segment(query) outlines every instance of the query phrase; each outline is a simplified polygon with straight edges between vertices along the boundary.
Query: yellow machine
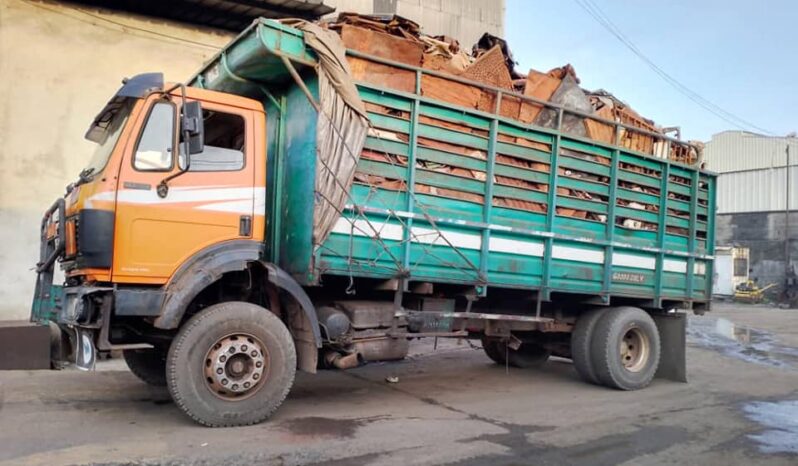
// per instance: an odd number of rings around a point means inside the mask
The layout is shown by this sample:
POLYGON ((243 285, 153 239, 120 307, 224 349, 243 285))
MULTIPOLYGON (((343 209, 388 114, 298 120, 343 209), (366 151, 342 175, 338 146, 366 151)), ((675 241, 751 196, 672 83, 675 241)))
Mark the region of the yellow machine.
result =
POLYGON ((748 280, 748 281, 737 286, 734 296, 735 301, 750 303, 761 303, 764 299, 764 292, 776 286, 776 284, 772 283, 760 288, 756 282, 752 280, 748 280))

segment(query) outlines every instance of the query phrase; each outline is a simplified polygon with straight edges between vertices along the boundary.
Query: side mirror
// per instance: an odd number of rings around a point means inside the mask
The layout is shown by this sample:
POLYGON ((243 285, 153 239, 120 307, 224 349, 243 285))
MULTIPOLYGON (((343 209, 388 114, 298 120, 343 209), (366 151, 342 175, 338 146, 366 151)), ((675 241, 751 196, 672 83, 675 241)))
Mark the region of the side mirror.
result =
POLYGON ((182 123, 182 132, 185 138, 187 135, 188 147, 188 155, 200 153, 204 151, 204 123, 201 103, 197 101, 184 102, 183 108, 182 123))

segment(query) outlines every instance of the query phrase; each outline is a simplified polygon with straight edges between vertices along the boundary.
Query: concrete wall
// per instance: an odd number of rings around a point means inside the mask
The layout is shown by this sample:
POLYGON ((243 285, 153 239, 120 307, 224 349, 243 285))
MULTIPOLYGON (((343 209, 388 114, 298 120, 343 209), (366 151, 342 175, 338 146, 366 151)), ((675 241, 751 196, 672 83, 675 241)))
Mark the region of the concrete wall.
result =
POLYGON ((233 35, 122 14, 102 12, 82 6, 45 2, 2 0, 0 4, 0 165, 0 320, 27 318, 35 275, 30 269, 38 259, 38 226, 42 211, 64 192, 64 186, 75 179, 93 151, 93 145, 82 138, 94 116, 119 86, 123 77, 147 71, 164 71, 167 80, 178 81, 185 79, 233 35))
POLYGON ((784 212, 769 212, 726 214, 717 216, 716 230, 716 244, 720 245, 739 246, 750 248, 749 266, 752 270, 748 276, 752 279, 757 278, 761 286, 777 282, 779 290, 784 281, 785 261, 785 249, 784 244, 785 232, 789 240, 790 261, 798 267, 798 241, 794 241, 798 236, 798 211, 791 211, 790 216, 789 230, 785 231, 786 220, 784 212))

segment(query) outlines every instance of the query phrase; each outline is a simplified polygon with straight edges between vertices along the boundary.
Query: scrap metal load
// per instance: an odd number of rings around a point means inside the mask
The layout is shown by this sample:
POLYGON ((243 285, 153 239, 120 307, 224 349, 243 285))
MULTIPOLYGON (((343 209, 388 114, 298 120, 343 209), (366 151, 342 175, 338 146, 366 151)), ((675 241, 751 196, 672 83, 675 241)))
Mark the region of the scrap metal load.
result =
MULTIPOLYGON (((343 13, 321 25, 337 32, 349 50, 348 61, 354 80, 498 115, 527 124, 558 130, 567 134, 692 166, 701 165, 701 143, 676 144, 665 137, 668 130, 641 116, 625 103, 604 90, 588 91, 579 86, 580 80, 571 64, 545 72, 532 69, 525 75, 518 73, 506 41, 486 33, 468 53, 452 37, 423 35, 418 24, 397 16, 382 17, 343 13), (547 106, 544 101, 567 109, 559 122, 557 107, 547 106), (434 73, 418 73, 414 68, 429 70, 434 73)), ((417 144, 421 147, 463 155, 484 161, 488 158, 485 151, 418 135, 417 144)), ((417 161, 419 168, 485 182, 486 172, 425 161, 417 161)), ((416 183, 416 192, 483 203, 483 195, 474 193, 416 183)), ((534 212, 546 212, 546 203, 498 196, 493 199, 494 205, 534 212)), ((418 122, 485 137, 488 132, 465 123, 440 120, 421 115, 418 122)), ((547 174, 550 165, 499 152, 496 162, 547 174)), ((494 184, 547 193, 549 185, 531 180, 506 177, 496 174, 494 184)), ((358 172, 354 182, 386 189, 401 190, 403 181, 358 172)), ((606 215, 568 207, 556 207, 556 215, 606 222, 606 215)), ((406 158, 367 148, 361 154, 361 158, 406 166, 406 158)), ((576 199, 608 202, 598 193, 558 186, 556 194, 576 199)), ((546 144, 526 138, 499 134, 499 141, 548 152, 552 149, 546 144)), ((370 131, 370 136, 407 143, 411 135, 375 125, 370 131)), ((560 176, 607 184, 608 178, 575 170, 558 168, 560 176)), ((656 230, 657 224, 618 216, 615 223, 630 229, 656 230)), ((366 107, 370 113, 410 119, 409 113, 367 102, 366 107)), ((610 158, 561 148, 562 153, 610 166, 610 158)), ((654 196, 659 195, 656 187, 621 181, 620 186, 625 189, 654 196)), ((620 206, 657 213, 659 205, 618 199, 620 206)), ((689 221, 689 212, 668 208, 668 214, 689 221)), ((668 226, 669 233, 687 235, 687 228, 668 226)), ((645 168, 630 165, 621 168, 646 174, 645 168)), ((671 199, 687 201, 674 193, 669 193, 671 199)), ((689 180, 671 179, 689 186, 689 180)))

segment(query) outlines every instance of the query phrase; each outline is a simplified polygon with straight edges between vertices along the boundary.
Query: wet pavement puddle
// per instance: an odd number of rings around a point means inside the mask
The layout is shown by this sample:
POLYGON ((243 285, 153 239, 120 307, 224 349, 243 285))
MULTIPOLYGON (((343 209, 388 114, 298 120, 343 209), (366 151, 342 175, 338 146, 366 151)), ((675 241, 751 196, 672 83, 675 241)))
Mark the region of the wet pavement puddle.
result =
POLYGON ((757 443, 761 452, 771 454, 783 453, 798 454, 798 400, 788 400, 775 402, 761 401, 751 402, 744 405, 742 409, 746 417, 764 427, 763 431, 753 434, 749 434, 748 438, 757 443))
POLYGON ((687 338, 688 343, 695 346, 708 348, 718 351, 727 356, 743 360, 748 362, 780 368, 798 370, 798 348, 781 345, 772 333, 736 324, 730 320, 722 318, 696 317, 688 319, 687 338))

